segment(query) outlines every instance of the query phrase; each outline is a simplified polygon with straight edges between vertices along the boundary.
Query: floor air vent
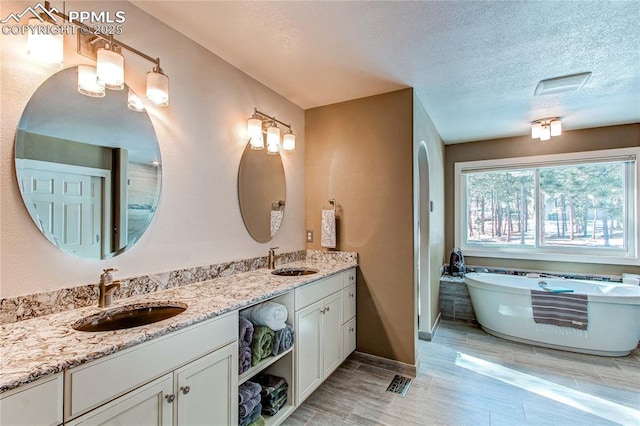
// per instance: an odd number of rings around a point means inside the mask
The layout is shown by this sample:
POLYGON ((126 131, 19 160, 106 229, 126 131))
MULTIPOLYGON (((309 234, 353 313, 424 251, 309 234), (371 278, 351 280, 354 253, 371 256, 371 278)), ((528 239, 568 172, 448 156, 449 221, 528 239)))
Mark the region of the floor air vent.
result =
POLYGON ((387 389, 387 392, 395 393, 403 397, 405 396, 408 390, 411 383, 411 379, 409 378, 398 375, 396 375, 393 379, 387 389))

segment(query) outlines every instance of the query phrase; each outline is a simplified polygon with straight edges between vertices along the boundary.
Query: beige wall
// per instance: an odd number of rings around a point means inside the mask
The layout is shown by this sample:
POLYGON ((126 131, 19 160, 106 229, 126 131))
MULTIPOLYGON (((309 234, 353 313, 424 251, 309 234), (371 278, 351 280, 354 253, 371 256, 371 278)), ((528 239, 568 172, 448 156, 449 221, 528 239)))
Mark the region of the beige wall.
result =
MULTIPOLYGON (((458 162, 564 153, 640 146, 640 124, 625 125, 570 131, 566 131, 560 136, 543 143, 526 136, 451 145, 446 146, 445 159, 446 227, 445 243, 447 251, 452 250, 454 243, 454 163, 458 162)), ((519 268, 566 272, 578 272, 619 275, 623 271, 639 273, 640 267, 563 262, 512 260, 471 257, 464 259, 469 264, 474 265, 519 268)))
MULTIPOLYGON (((151 55, 161 57, 163 70, 170 76, 171 98, 169 108, 149 108, 152 122, 157 134, 163 161, 163 188, 157 213, 147 232, 131 250, 111 260, 103 261, 80 260, 57 249, 38 231, 23 205, 16 180, 14 162, 14 138, 23 109, 34 91, 57 70, 30 62, 26 54, 26 36, 0 35, 0 103, 2 124, 0 133, 0 297, 10 297, 96 282, 102 267, 117 266, 119 278, 257 256, 266 256, 269 246, 279 246, 283 252, 304 249, 304 111, 224 61, 127 2, 68 2, 65 10, 125 10, 126 20, 120 40, 151 55), (297 151, 283 156, 287 190, 287 203, 283 226, 273 242, 257 244, 246 231, 240 214, 237 197, 237 170, 246 142, 246 121, 256 107, 292 124, 297 136, 297 151)), ((138 93, 144 93, 145 77, 151 64, 124 52, 127 83, 138 93)), ((66 36, 64 67, 91 62, 76 54, 76 37, 66 36)), ((20 12, 34 2, 5 2, 0 3, 2 18, 12 12, 20 12)), ((53 0, 52 4, 62 10, 62 2, 53 0)))
POLYGON ((311 249, 320 249, 321 212, 323 205, 328 208, 328 198, 336 198, 338 206, 338 249, 359 252, 357 327, 357 350, 410 364, 415 364, 413 246, 413 224, 412 153, 413 149, 412 118, 413 93, 411 88, 394 92, 312 109, 306 111, 306 227, 314 231, 315 242, 306 245, 311 249))
POLYGON ((419 293, 420 303, 422 307, 420 323, 417 329, 421 332, 431 333, 439 314, 439 282, 444 250, 444 225, 445 221, 444 212, 445 197, 444 184, 444 145, 430 117, 419 100, 414 97, 414 122, 413 126, 414 136, 414 197, 415 221, 414 225, 416 232, 414 239, 415 258, 418 258, 418 243, 421 247, 420 254, 420 269, 416 268, 416 273, 421 275, 420 281, 416 276, 416 281, 420 283, 421 289, 419 293), (429 161, 421 176, 419 162, 422 154, 429 161), (425 186, 421 191, 418 179, 422 179, 425 186), (420 225, 420 231, 418 236, 418 219, 420 215, 422 219, 420 225), (428 192, 421 196, 419 192, 428 192), (433 206, 430 212, 430 200, 433 206), (421 155, 420 149, 425 150, 421 155))

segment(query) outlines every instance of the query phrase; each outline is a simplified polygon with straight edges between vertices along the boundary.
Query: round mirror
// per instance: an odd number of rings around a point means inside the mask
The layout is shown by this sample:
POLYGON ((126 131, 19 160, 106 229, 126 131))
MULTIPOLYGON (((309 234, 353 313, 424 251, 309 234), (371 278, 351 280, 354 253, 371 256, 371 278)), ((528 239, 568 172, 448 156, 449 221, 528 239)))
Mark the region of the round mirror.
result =
POLYGON ((285 205, 286 187, 284 170, 280 155, 269 155, 266 150, 254 150, 247 144, 240 163, 238 177, 238 195, 241 212, 245 226, 252 237, 258 242, 264 243, 269 241, 277 234, 283 219, 285 205))
POLYGON ((104 97, 89 97, 78 92, 78 68, 72 67, 56 73, 42 84, 32 96, 23 113, 17 130, 15 146, 15 163, 19 187, 26 207, 37 227, 58 248, 77 257, 88 259, 106 259, 122 253, 138 241, 149 225, 157 207, 161 188, 161 161, 159 147, 153 126, 147 113, 135 111, 127 107, 129 90, 113 91, 109 89, 104 97))

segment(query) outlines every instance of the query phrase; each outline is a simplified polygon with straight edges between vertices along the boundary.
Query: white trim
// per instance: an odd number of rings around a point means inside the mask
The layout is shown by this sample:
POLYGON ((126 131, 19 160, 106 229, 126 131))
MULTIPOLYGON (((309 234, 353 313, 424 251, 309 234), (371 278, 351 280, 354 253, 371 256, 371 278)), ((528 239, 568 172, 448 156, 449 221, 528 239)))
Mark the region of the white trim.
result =
MULTIPOLYGON (((455 163, 454 188, 455 193, 454 206, 454 220, 455 244, 463 249, 468 256, 532 260, 563 261, 569 256, 571 262, 586 263, 601 263, 625 265, 640 265, 639 247, 640 241, 638 234, 640 218, 640 197, 638 196, 640 171, 640 147, 559 154, 476 161, 455 163), (605 254, 599 249, 580 248, 576 250, 566 247, 521 247, 509 245, 477 247, 479 245, 467 245, 462 238, 462 230, 466 225, 466 216, 461 218, 462 206, 466 206, 466 191, 462 191, 463 180, 462 173, 472 171, 508 169, 508 167, 519 168, 529 167, 536 168, 547 165, 551 166, 555 163, 570 163, 573 159, 574 163, 602 161, 635 161, 636 168, 627 167, 627 178, 628 187, 625 198, 629 206, 635 209, 626 208, 626 240, 628 248, 618 250, 609 248, 605 254), (597 254, 589 254, 597 251, 597 254)), ((536 211, 536 223, 540 219, 536 211)), ((539 223, 535 224, 539 230, 539 223)))

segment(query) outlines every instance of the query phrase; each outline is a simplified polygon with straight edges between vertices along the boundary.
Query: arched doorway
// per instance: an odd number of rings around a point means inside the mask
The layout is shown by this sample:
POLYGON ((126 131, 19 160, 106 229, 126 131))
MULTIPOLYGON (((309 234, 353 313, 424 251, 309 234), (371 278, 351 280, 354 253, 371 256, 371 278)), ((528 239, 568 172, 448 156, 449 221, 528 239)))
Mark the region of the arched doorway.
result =
POLYGON ((417 245, 417 261, 416 261, 418 288, 418 334, 419 338, 430 335, 432 327, 431 318, 430 263, 430 218, 431 206, 429 188, 429 160, 426 142, 421 141, 418 148, 417 158, 418 164, 418 191, 417 214, 418 218, 417 223, 417 233, 416 237, 417 245))

